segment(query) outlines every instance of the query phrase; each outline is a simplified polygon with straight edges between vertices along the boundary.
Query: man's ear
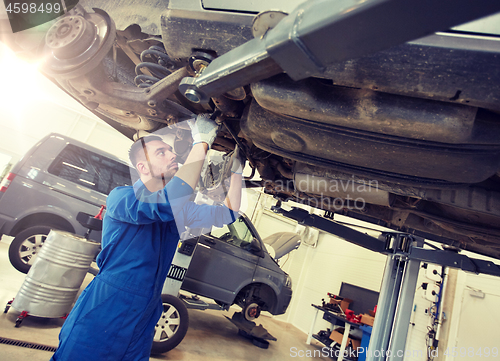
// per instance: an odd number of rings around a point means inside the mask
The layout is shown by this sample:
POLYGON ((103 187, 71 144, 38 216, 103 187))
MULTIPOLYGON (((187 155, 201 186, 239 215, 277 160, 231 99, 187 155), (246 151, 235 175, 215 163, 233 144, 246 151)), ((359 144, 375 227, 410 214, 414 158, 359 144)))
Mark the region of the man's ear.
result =
POLYGON ((150 173, 150 171, 146 161, 139 161, 136 166, 137 171, 142 175, 149 175, 150 173))

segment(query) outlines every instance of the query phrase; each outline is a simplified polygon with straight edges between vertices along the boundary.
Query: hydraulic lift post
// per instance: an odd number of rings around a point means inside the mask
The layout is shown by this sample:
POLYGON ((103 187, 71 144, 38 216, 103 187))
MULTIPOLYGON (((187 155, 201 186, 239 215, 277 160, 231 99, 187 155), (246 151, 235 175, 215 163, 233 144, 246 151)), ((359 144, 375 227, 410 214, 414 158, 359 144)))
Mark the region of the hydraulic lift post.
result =
POLYGON ((395 232, 382 232, 378 238, 373 237, 336 222, 314 214, 300 208, 293 208, 289 211, 282 209, 280 202, 271 209, 275 212, 297 221, 301 225, 310 226, 335 235, 359 246, 387 255, 387 259, 380 291, 379 301, 377 307, 377 315, 375 319, 368 349, 364 350, 367 361, 396 361, 403 360, 410 319, 421 261, 457 268, 478 274, 483 273, 500 277, 500 266, 492 262, 475 259, 450 251, 430 249, 424 249, 424 239, 410 234, 395 232))
POLYGON ((417 283, 418 275, 420 267, 420 261, 412 259, 408 259, 405 263, 405 269, 399 297, 399 304, 393 329, 391 342, 389 348, 394 356, 389 359, 394 360, 403 360, 404 351, 401 355, 396 354, 398 350, 404 350, 406 344, 408 331, 417 283))
POLYGON ((377 315, 371 335, 369 349, 363 351, 368 355, 366 359, 371 361, 392 360, 402 360, 403 358, 413 302, 420 265, 420 261, 416 260, 405 260, 398 256, 388 256, 387 260, 380 292, 380 298, 377 307, 377 315))

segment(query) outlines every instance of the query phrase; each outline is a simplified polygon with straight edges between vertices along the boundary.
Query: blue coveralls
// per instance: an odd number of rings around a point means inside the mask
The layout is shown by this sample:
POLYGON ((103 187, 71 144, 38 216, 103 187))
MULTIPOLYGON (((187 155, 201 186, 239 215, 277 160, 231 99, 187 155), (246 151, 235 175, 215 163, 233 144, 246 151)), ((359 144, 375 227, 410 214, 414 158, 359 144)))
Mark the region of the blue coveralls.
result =
POLYGON ((131 187, 118 187, 109 194, 107 201, 107 210, 103 221, 102 250, 98 256, 97 263, 100 269, 99 273, 81 294, 61 330, 59 348, 50 360, 61 361, 149 360, 155 326, 162 312, 161 291, 179 239, 178 229, 183 230, 185 225, 194 228, 209 227, 213 225, 220 227, 233 221, 238 215, 224 206, 197 205, 189 200, 193 192, 192 188, 180 179, 175 177, 159 192, 149 192, 140 180, 131 187))

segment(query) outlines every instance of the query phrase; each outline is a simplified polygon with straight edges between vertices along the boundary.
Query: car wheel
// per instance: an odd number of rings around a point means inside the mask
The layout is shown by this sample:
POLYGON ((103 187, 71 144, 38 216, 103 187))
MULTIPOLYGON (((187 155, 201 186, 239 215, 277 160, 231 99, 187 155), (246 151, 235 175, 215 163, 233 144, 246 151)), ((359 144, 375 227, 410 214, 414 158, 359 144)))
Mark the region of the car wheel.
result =
POLYGON ((257 303, 253 302, 251 302, 246 305, 243 309, 243 313, 244 317, 247 321, 252 321, 259 317, 261 312, 261 308, 257 303))
POLYGON ((37 254, 44 243, 51 229, 50 227, 44 226, 35 226, 26 229, 21 232, 14 238, 9 247, 9 260, 14 267, 21 272, 28 273, 29 270, 35 259, 37 254))
POLYGON ((167 294, 162 295, 163 309, 162 315, 156 325, 151 353, 156 354, 163 353, 171 350, 177 346, 182 341, 186 334, 188 328, 189 320, 188 311, 186 305, 177 297, 167 294))

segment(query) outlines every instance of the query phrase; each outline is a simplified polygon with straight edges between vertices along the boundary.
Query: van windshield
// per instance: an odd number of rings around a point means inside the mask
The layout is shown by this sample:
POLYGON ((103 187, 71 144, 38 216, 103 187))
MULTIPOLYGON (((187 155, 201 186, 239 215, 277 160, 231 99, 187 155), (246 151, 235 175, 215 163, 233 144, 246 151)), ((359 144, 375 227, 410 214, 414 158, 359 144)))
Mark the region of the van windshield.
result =
POLYGON ((254 237, 250 229, 246 223, 243 217, 239 217, 237 220, 232 223, 219 228, 214 226, 212 228, 210 235, 220 240, 242 248, 248 247, 251 243, 254 237))
POLYGON ((128 166, 100 154, 69 144, 63 150, 52 163, 48 169, 49 173, 75 183, 107 195, 113 189, 118 186, 131 185, 130 171, 128 166))

